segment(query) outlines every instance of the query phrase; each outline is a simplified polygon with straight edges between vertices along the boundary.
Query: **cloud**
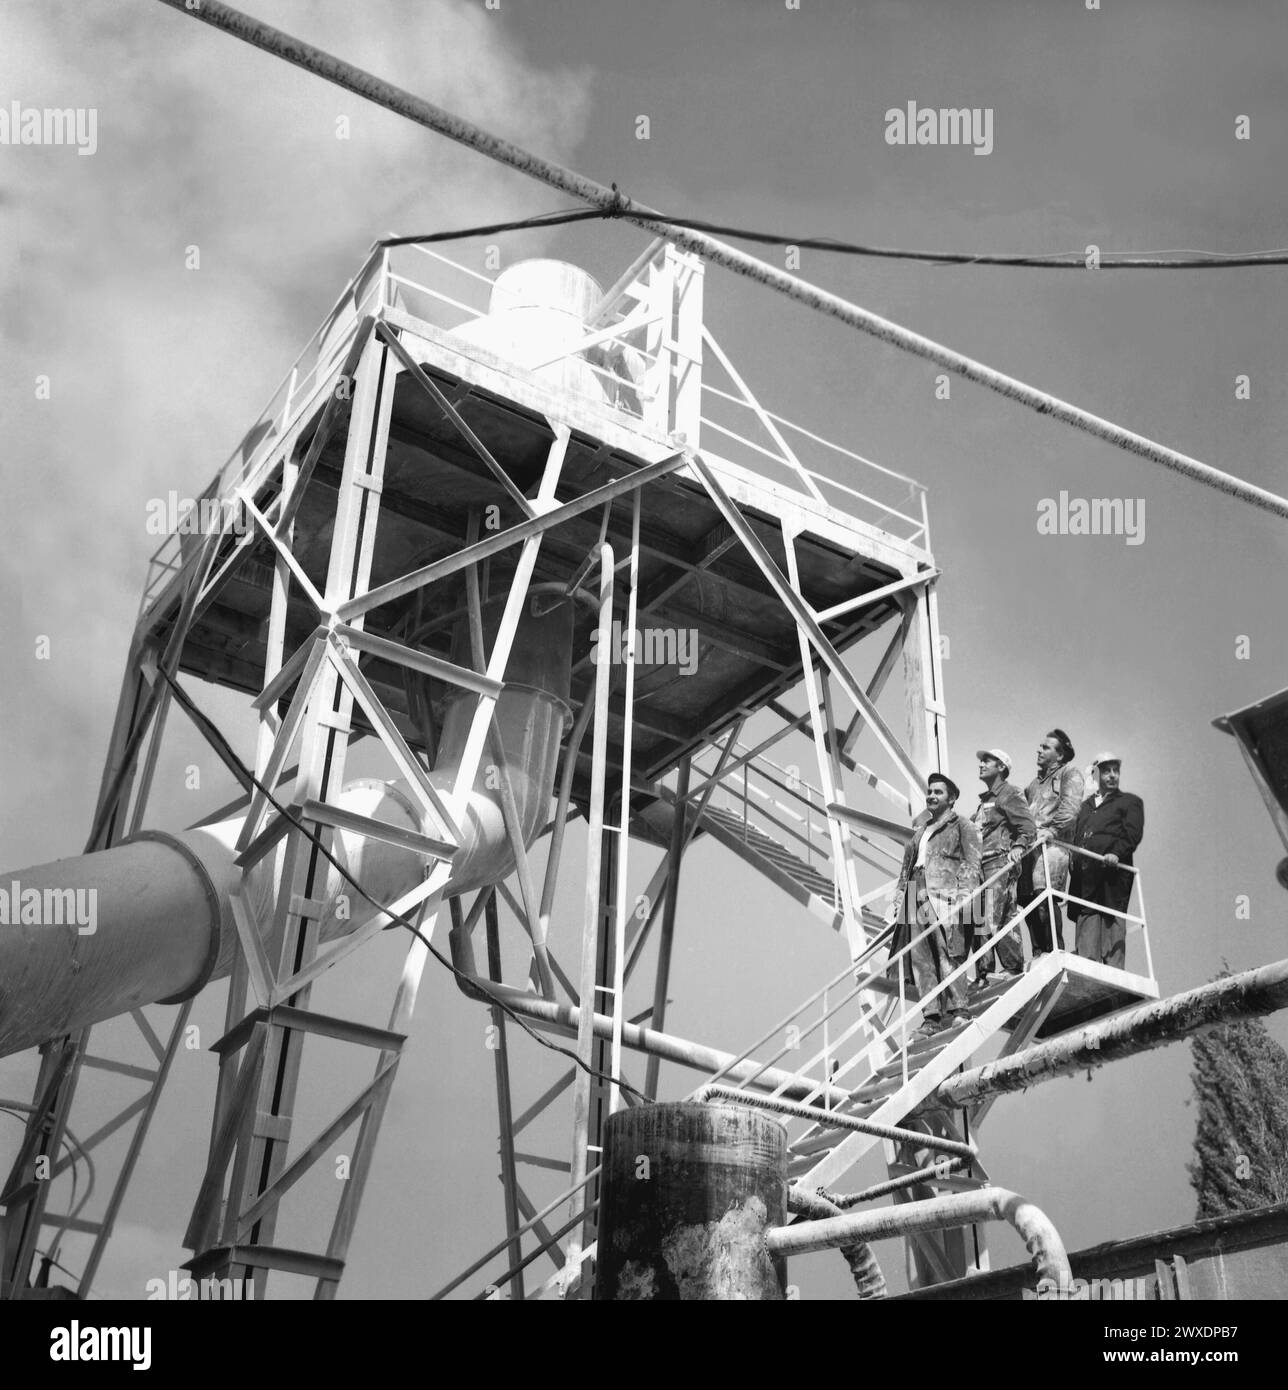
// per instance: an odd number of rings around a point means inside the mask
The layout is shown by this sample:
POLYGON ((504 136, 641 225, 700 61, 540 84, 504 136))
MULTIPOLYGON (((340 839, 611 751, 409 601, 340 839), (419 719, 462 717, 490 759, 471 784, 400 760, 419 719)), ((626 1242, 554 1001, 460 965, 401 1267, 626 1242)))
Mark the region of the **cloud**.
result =
MULTIPOLYGON (((93 1298, 133 1300, 146 1299, 148 1281, 154 1279, 167 1281, 171 1270, 176 1271, 176 1282, 188 1277, 181 1267, 191 1254, 180 1245, 180 1231, 161 1232, 149 1226, 128 1222, 118 1222, 113 1231, 108 1257, 101 1266, 92 1291, 93 1298)), ((79 1272, 80 1263, 69 1258, 67 1266, 79 1272)))
MULTIPOLYGON (((145 529, 147 499, 200 490, 249 428, 287 368, 378 236, 519 216, 552 206, 553 196, 515 173, 209 27, 147 0, 93 9, 68 2, 9 5, 0 64, 0 102, 96 109, 98 148, 91 158, 64 147, 0 147, 0 344, 9 439, 3 463, 6 506, 0 525, 0 598, 17 614, 4 751, 7 862, 69 852, 62 836, 83 834, 149 555, 158 543, 145 529), (35 787, 63 811, 55 824, 29 812, 35 787), (38 633, 52 638, 49 662, 31 657, 38 633), (48 400, 37 399, 37 376, 49 377, 48 400), (189 247, 198 247, 200 269, 187 269, 189 247)), ((284 0, 255 7, 262 18, 555 159, 570 159, 587 126, 592 78, 586 69, 535 70, 497 12, 458 2, 412 5, 376 0, 355 9, 284 0)))

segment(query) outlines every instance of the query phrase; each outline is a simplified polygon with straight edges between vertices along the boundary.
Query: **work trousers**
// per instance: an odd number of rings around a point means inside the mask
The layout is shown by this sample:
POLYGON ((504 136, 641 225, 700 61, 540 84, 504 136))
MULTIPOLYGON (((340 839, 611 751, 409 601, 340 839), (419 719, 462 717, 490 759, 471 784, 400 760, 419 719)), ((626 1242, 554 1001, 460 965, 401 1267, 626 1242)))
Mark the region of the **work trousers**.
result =
MULTIPOLYGON (((1048 903, 1044 901, 1033 908, 1027 917, 1032 948, 1035 955, 1052 951, 1054 942, 1062 951, 1064 947, 1062 914, 1058 902, 1048 903)), ((1018 902, 1020 907, 1026 907, 1045 892, 1047 885, 1041 846, 1025 857, 1018 888, 1018 902)), ((1070 855, 1066 849, 1046 845, 1046 854, 1050 865, 1051 887, 1057 890, 1066 889, 1069 877, 1070 855)))
POLYGON ((1118 969, 1125 969, 1125 953, 1126 923, 1124 919, 1105 912, 1090 911, 1084 908, 1076 923, 1076 947, 1078 955, 1118 969))
MULTIPOLYGON (((983 924, 974 926, 975 945, 980 945, 991 937, 1014 916, 1016 910, 1018 869, 1012 864, 1009 873, 983 891, 983 924)), ((1017 930, 999 939, 995 947, 979 957, 976 963, 977 973, 991 973, 995 968, 1014 973, 1022 972, 1024 964, 1023 953, 1017 930)), ((983 861, 982 878, 986 882, 1009 862, 1005 855, 983 861)))
MULTIPOLYGON (((905 983, 912 998, 923 999, 964 962, 967 952, 966 933, 960 924, 943 925, 941 921, 915 943, 903 958, 905 983)), ((942 918, 948 915, 947 905, 939 900, 932 903, 926 892, 923 873, 918 871, 915 882, 916 925, 902 927, 905 941, 919 935, 937 914, 942 918)), ((937 1018, 944 1012, 964 1011, 966 1007, 965 979, 961 977, 933 999, 924 1014, 928 1018, 937 1018)))

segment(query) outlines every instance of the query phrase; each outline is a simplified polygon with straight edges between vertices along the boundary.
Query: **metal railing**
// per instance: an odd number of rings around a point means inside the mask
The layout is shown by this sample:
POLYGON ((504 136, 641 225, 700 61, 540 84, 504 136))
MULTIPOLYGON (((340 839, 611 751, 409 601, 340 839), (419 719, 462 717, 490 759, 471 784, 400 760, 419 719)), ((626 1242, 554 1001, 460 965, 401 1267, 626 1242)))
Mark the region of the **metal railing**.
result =
MULTIPOLYGON (((894 952, 887 951, 897 929, 893 920, 874 936, 851 963, 690 1094, 697 1095, 706 1086, 721 1082, 745 1090, 815 1034, 822 1040, 814 1052, 769 1094, 776 1097, 803 1084, 809 1089, 794 1098, 801 1104, 819 1107, 822 1122, 828 1110, 846 1102, 881 1073, 897 1065, 902 1087, 910 1078, 909 1052, 916 1039, 911 1030, 958 985, 964 988, 970 967, 993 953, 1004 938, 1011 937, 1023 948, 1022 924, 1043 905, 1054 912, 1058 901, 1071 902, 1125 920, 1128 934, 1141 933, 1147 982, 1154 983, 1152 956, 1138 868, 1119 865, 1133 876, 1140 914, 1110 909, 1051 886, 1049 849, 1052 845, 1102 863, 1104 857, 1059 840, 1030 848, 1044 859, 1046 887, 987 937, 978 928, 989 921, 985 894, 992 888, 1004 888, 1015 867, 1009 861, 972 890, 963 901, 938 906, 932 896, 922 899, 930 920, 915 922, 910 939, 894 952), (961 960, 921 998, 908 998, 906 979, 913 949, 931 937, 942 943, 941 933, 956 922, 977 933, 961 960), (742 1063, 755 1058, 757 1067, 732 1083, 724 1079, 742 1063), (778 1047, 761 1060, 761 1050, 778 1041, 778 1047), (887 958, 874 968, 871 963, 885 949, 887 958), (830 1031, 839 1022, 845 1023, 838 1035, 830 1031)), ((892 880, 885 889, 895 890, 898 880, 892 880)), ((810 1130, 792 1142, 802 1143, 810 1130)))
MULTIPOLYGON (((496 287, 495 279, 424 245, 388 246, 375 244, 271 395, 252 426, 196 500, 228 501, 240 487, 253 492, 270 457, 281 447, 293 428, 319 408, 365 316, 381 317, 392 309, 449 334, 504 304, 505 286, 496 287)), ((552 357, 546 366, 566 356, 578 356, 600 383, 598 394, 586 398, 600 405, 606 403, 637 419, 648 415, 658 397, 666 408, 666 382, 655 369, 657 358, 643 346, 631 352, 641 361, 654 361, 638 380, 627 372, 624 353, 622 371, 613 371, 603 347, 632 313, 632 285, 626 284, 597 308, 595 342, 552 357)), ((196 558, 199 538, 176 533, 167 534, 151 557, 139 611, 141 616, 196 558)), ((647 274, 666 247, 660 247, 640 272, 647 274)))
MULTIPOLYGON (((384 248, 374 247, 276 387, 246 435, 221 466, 199 498, 227 501, 237 488, 253 480, 275 448, 302 418, 318 407, 322 396, 331 389, 330 377, 342 361, 365 315, 376 315, 387 303, 387 255, 384 248)), ((197 560, 200 538, 171 533, 165 537, 151 558, 140 606, 143 615, 173 580, 197 560)))
MULTIPOLYGON (((564 388, 618 412, 628 424, 665 440, 682 433, 690 447, 702 447, 711 464, 771 474, 806 500, 831 505, 882 532, 888 542, 904 549, 929 549, 926 495, 923 485, 764 409, 734 372, 737 396, 703 380, 704 346, 731 367, 701 323, 700 294, 690 293, 701 272, 695 260, 661 239, 650 244, 595 309, 585 337, 528 368, 548 367, 566 358, 578 358, 596 385, 593 392, 568 377, 564 388), (850 482, 832 476, 842 470, 850 482)), ((376 243, 272 393, 248 431, 195 502, 232 503, 239 489, 251 496, 294 442, 291 436, 319 410, 365 316, 405 315, 412 332, 420 322, 449 335, 498 306, 496 279, 425 245, 386 246, 376 243)), ((201 536, 167 534, 150 559, 139 611, 143 616, 196 560, 201 536)))
MULTIPOLYGON (((809 869, 832 882, 831 904, 839 911, 843 903, 833 851, 825 792, 800 776, 796 768, 783 766, 762 753, 747 757, 752 750, 735 743, 735 765, 721 775, 714 788, 711 806, 742 821, 745 842, 752 843, 752 833, 764 834, 797 857, 809 869)), ((877 855, 897 866, 901 858, 876 839, 850 827, 850 839, 860 841, 870 864, 877 855)), ((697 761, 708 749, 694 759, 694 770, 703 776, 689 792, 689 803, 700 801, 713 776, 697 761)))
POLYGON ((778 482, 833 507, 885 533, 888 542, 905 549, 929 550, 928 514, 925 487, 917 481, 823 437, 763 407, 743 381, 708 330, 702 333, 708 348, 729 376, 738 394, 720 388, 708 379, 703 380, 701 421, 705 455, 723 458, 751 471, 770 474, 778 482), (854 487, 836 476, 839 471, 863 485, 854 487))
MULTIPOLYGON (((633 281, 598 305, 585 338, 539 361, 523 364, 535 371, 574 357, 586 366, 598 382, 600 395, 583 392, 590 399, 656 425, 657 401, 665 412, 667 382, 658 369, 663 356, 638 340, 640 334, 662 320, 662 311, 650 316, 636 311, 633 281)), ((391 302, 415 319, 450 332, 467 322, 506 307, 506 287, 488 275, 466 267, 428 246, 412 245, 386 249, 391 302), (433 277, 460 277, 460 287, 452 294, 425 281, 433 277), (428 266, 410 261, 413 255, 430 261, 428 266)), ((659 249, 638 268, 640 276, 651 276, 665 249, 655 242, 659 249)))

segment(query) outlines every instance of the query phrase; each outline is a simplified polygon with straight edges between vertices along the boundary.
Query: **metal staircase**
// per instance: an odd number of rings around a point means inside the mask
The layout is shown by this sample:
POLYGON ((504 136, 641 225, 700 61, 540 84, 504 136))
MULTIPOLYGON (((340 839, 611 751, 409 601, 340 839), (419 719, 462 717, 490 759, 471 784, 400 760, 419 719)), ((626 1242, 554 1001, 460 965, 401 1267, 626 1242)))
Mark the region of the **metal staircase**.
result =
MULTIPOLYGON (((1024 943, 1023 922, 1045 902, 1049 911, 1070 900, 1069 892, 1049 889, 986 940, 975 939, 969 956, 923 999, 909 997, 903 964, 922 935, 941 929, 938 922, 918 927, 911 942, 891 953, 893 930, 867 906, 890 898, 899 861, 897 825, 869 816, 875 834, 889 829, 894 850, 860 832, 850 840, 850 855, 881 871, 885 882, 862 895, 849 885, 862 943, 853 962, 692 1091, 687 1099, 728 1101, 772 1109, 788 1129, 788 1179, 799 1211, 819 1196, 844 1211, 881 1198, 910 1201, 991 1185, 978 1145, 978 1129, 996 1097, 957 1110, 936 1102, 936 1092, 958 1070, 1022 1050, 1036 1040, 1157 996, 1145 917, 1126 914, 1129 934, 1139 931, 1146 974, 1113 969, 1060 950, 1032 960, 1023 974, 978 985, 972 978, 977 960, 993 953, 1003 935, 1024 943), (919 1031, 925 1008, 952 985, 969 983, 965 1019, 930 1035, 919 1031), (881 1142, 887 1178, 846 1195, 837 1188, 881 1142)), ((709 835, 833 929, 846 927, 840 874, 855 867, 832 854, 828 801, 796 773, 740 746, 735 735, 720 751, 713 771, 693 763, 694 785, 685 780, 673 791, 656 783, 632 803, 632 829, 658 843, 675 837, 679 806, 686 806, 690 834, 709 835)), ((910 1281, 914 1287, 949 1281, 988 1267, 982 1226, 909 1234, 910 1281)), ((597 1246, 576 1246, 561 1270, 532 1296, 565 1297, 597 1246)))
MULTIPOLYGON (((939 929, 937 922, 922 926, 899 952, 888 951, 893 929, 884 926, 860 953, 857 960, 693 1093, 695 1097, 733 1099, 779 1111, 788 1127, 788 1179, 804 1195, 823 1194, 846 1209, 887 1194, 899 1202, 988 1183, 989 1178, 979 1158, 978 1131, 992 1097, 964 1112, 934 1105, 935 1092, 959 1069, 977 1063, 1000 1035, 1000 1057, 1019 1050, 1034 1040, 1159 994, 1152 973, 1145 918, 1129 916, 1128 927, 1141 933, 1148 975, 1135 975, 1059 950, 1031 960, 1024 974, 969 987, 964 1019, 929 1035, 918 1030, 926 1007, 939 1011, 938 997, 955 983, 965 987, 976 962, 1005 935, 1023 942, 1022 922, 1045 901, 1050 908, 1069 894, 1050 890, 1016 914, 987 941, 975 941, 970 956, 921 1000, 906 996, 904 961, 920 938, 939 929), (846 1197, 835 1188, 878 1143, 884 1143, 888 1180, 846 1197), (771 1090, 758 1078, 799 1048, 813 1034, 819 1045, 786 1081, 771 1090), (760 1071, 727 1080, 735 1066, 753 1058, 760 1071)), ((982 1233, 950 1232, 912 1242, 918 1283, 933 1282, 987 1267, 982 1233)), ((792 876, 790 851, 728 811, 705 811, 704 822, 718 839, 779 881, 792 876)))
MULTIPOLYGON (((1067 968, 1061 953, 1052 953, 1038 961, 1033 969, 1014 980, 993 983, 971 995, 967 1006, 970 1021, 928 1037, 914 1033, 903 1046, 899 1038, 893 1059, 872 1069, 869 1079, 851 1093, 849 1101, 837 1109, 839 1114, 886 1125, 899 1124, 914 1112, 953 1072, 971 1060, 990 1038, 1004 1029, 1021 1035, 1023 1042, 1031 1035, 1035 1013, 1027 1007, 1039 999, 1050 1009, 1066 984, 1067 968), (1022 1020, 1027 1026, 1022 1030, 1007 1027, 1022 1020)), ((821 1118, 792 1142, 789 1177, 798 1178, 805 1188, 831 1187, 880 1140, 878 1135, 840 1128, 821 1118)), ((918 1006, 909 1005, 908 1017, 921 1014, 918 1006)))
MULTIPOLYGON (((694 760, 695 787, 685 798, 697 820, 697 831, 717 841, 781 889, 816 918, 839 932, 845 928, 845 911, 829 829, 827 796, 791 770, 753 752, 744 753, 731 770, 706 771, 694 760)), ((657 787, 658 799, 637 812, 637 828, 662 844, 668 842, 675 813, 675 797, 668 787, 657 787)), ((867 835, 848 831, 851 855, 888 876, 897 870, 900 856, 867 835)), ((889 890, 883 888, 854 900, 861 926, 857 939, 863 940, 885 925, 865 904, 889 890)), ((736 743, 725 755, 738 751, 736 743)))
POLYGON ((812 913, 832 926, 840 927, 841 913, 837 905, 834 880, 794 853, 784 844, 731 811, 709 807, 703 814, 701 825, 706 832, 780 887, 812 913))

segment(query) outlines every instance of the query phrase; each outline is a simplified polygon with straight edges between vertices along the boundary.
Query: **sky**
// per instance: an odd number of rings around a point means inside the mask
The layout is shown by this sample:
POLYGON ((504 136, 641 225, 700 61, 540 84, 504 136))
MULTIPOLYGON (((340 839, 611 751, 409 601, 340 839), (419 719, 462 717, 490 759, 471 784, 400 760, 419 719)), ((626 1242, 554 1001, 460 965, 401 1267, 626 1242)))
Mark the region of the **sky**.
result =
MULTIPOLYGON (((375 237, 522 217, 568 205, 559 195, 153 2, 123 0, 109 9, 3 0, 0 99, 97 110, 97 150, 0 145, 0 404, 6 428, 0 591, 10 623, 0 754, 0 861, 15 868, 81 852, 149 555, 148 499, 200 489, 244 433, 375 237)), ((749 228, 928 250, 999 252, 1266 250, 1283 242, 1288 93, 1281 71, 1288 17, 1273 3, 1052 5, 779 3, 775 0, 518 0, 364 4, 361 23, 337 0, 247 0, 254 13, 509 138, 663 210, 749 228), (992 110, 992 151, 887 144, 886 111, 911 103, 992 110)), ((706 283, 707 323, 768 407, 926 484, 939 590, 951 769, 974 807, 973 750, 1001 745, 1027 776, 1038 739, 1055 724, 1071 733, 1081 765, 1102 746, 1122 752, 1124 786, 1146 800, 1146 837, 1139 856, 1160 989, 1166 994, 1282 956, 1281 844, 1232 741, 1209 721, 1288 684, 1284 522, 955 379, 943 400, 933 368, 714 268, 706 283), (1145 538, 1039 534, 1038 510, 1061 493, 1143 502, 1145 538)), ((804 252, 799 273, 887 317, 1269 490, 1285 494, 1285 326, 1274 291, 1283 268, 1090 272, 909 265, 804 252)), ((502 1234, 492 1079, 482 1013, 437 974, 424 989, 351 1250, 342 1297, 422 1297, 502 1234)), ((999 1101, 981 1133, 988 1172, 1047 1211, 1070 1249, 1191 1221, 1194 1203, 1184 1172, 1194 1133, 1186 1047, 1174 1047, 999 1101)), ((668 1030, 736 1051, 845 964, 844 943, 707 841, 685 860, 668 1030)), ((208 1140, 214 1056, 181 1052, 95 1292, 132 1298, 187 1257, 180 1243, 208 1140)), ((197 737, 173 718, 149 824, 186 825, 229 797, 228 780, 197 737)), ((556 254, 611 281, 643 244, 627 227, 591 227, 503 238, 505 257, 556 254)), ((391 933, 327 979, 315 1003, 381 1017, 404 949, 391 933)), ((298 1132, 318 1129, 362 1072, 322 1045, 306 1061, 298 1132)), ((821 1254, 792 1263, 802 1298, 850 1295, 842 1262, 821 1254)), ((189 689, 248 756, 254 744, 242 700, 190 681, 189 689)), ((518 1037, 515 1084, 529 1099, 559 1073, 559 1060, 518 1037)), ((577 835, 552 938, 569 957, 578 925, 577 835)), ((304 1192, 294 1238, 317 1245, 316 1211, 335 1195, 325 1171, 304 1192)), ((0 1058, 0 1097, 30 1098, 33 1058, 0 1058)), ((221 1030, 223 989, 212 987, 193 1010, 206 1048, 221 1030)), ((538 1152, 564 1149, 570 1122, 562 1109, 533 1133, 538 1152)), ((1023 1257, 1009 1232, 989 1232, 995 1266, 1023 1257)), ((80 1099, 90 1129, 116 1093, 104 1088, 80 1099)), ((663 1068, 663 1096, 683 1095, 692 1079, 663 1068)), ((557 1176, 535 1169, 533 1199, 555 1195, 557 1176)), ((876 1252, 895 1286, 902 1257, 887 1243, 876 1252)), ((21 1131, 0 1114, 0 1161, 21 1131)), ((641 848, 631 878, 646 879, 657 855, 641 848)), ((69 1237, 59 1257, 77 1269, 82 1247, 69 1237)))

